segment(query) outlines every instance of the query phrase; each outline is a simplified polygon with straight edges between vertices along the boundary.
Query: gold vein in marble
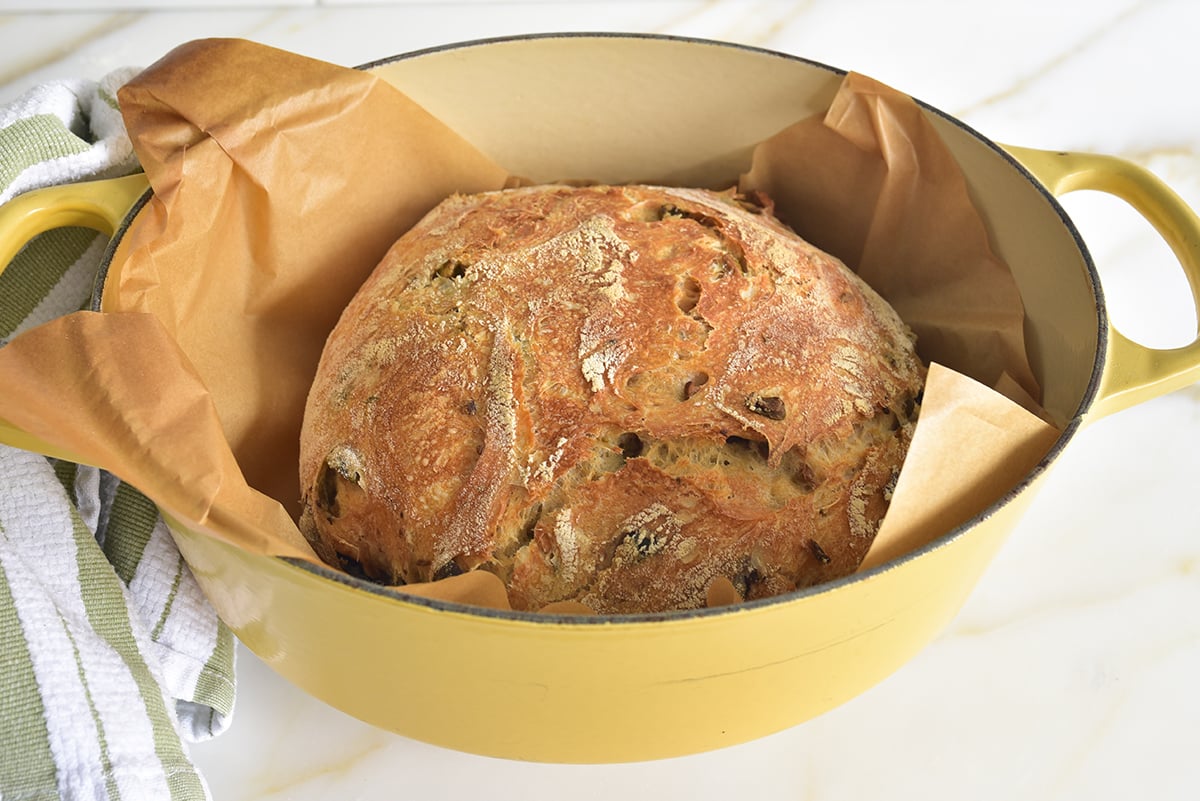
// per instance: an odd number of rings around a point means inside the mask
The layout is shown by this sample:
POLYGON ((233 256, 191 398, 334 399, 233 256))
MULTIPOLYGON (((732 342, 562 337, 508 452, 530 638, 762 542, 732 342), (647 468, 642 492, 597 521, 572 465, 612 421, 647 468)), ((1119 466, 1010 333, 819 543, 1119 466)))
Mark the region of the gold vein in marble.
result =
POLYGON ((1126 159, 1142 163, 1157 159, 1173 160, 1178 159, 1200 159, 1200 150, 1190 143, 1175 144, 1124 150, 1117 154, 1126 159))
MULTIPOLYGON (((979 623, 955 623, 941 636, 944 640, 989 636, 1001 630, 1014 626, 1028 624, 1047 617, 1071 614, 1105 605, 1135 604, 1134 596, 1150 587, 1159 587, 1175 580, 1188 579, 1196 573, 1200 558, 1188 555, 1174 560, 1166 569, 1122 587, 1113 587, 1111 592, 1092 594, 1085 597, 1055 598, 1047 597, 1031 598, 1027 607, 1003 613, 993 620, 979 623)), ((1200 386, 1194 386, 1187 389, 1200 391, 1200 386)))
POLYGON ((1056 53, 1031 72, 1017 77, 1009 86, 954 113, 953 116, 964 119, 986 107, 997 105, 1004 101, 1016 96, 1042 80, 1051 73, 1088 50, 1106 37, 1118 26, 1126 22, 1142 10, 1140 6, 1136 5, 1127 9, 1092 31, 1072 46, 1056 53))
POLYGON ((56 42, 54 46, 40 52, 37 56, 18 63, 7 63, 4 70, 0 72, 0 87, 14 82, 23 76, 61 61, 93 41, 129 27, 144 17, 145 13, 119 12, 104 16, 97 24, 75 36, 64 41, 56 42))
MULTIPOLYGON (((738 6, 740 12, 739 21, 746 24, 727 28, 717 34, 707 33, 704 37, 714 39, 766 47, 797 18, 811 9, 814 4, 813 0, 802 2, 777 2, 773 0, 764 0, 749 7, 738 6), (781 10, 785 13, 774 14, 781 10)), ((712 12, 730 6, 726 0, 708 0, 673 18, 667 25, 659 26, 655 33, 677 34, 688 28, 693 21, 700 20, 712 12)))
POLYGON ((356 768, 375 754, 388 748, 390 741, 384 732, 368 732, 376 741, 372 743, 368 743, 366 747, 338 761, 304 772, 291 773, 283 783, 266 787, 254 795, 260 801, 276 797, 285 799, 291 797, 293 791, 321 779, 351 776, 356 768))

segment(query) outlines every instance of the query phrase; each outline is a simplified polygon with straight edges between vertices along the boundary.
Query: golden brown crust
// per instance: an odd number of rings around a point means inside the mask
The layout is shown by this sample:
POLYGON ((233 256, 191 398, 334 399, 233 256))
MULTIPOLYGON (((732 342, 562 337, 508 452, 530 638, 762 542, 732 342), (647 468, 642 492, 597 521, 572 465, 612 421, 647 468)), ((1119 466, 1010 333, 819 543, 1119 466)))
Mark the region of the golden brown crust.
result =
POLYGON ((327 344, 307 405, 301 459, 305 532, 323 558, 388 583, 424 581, 471 569, 493 570, 507 582, 514 607, 531 610, 559 601, 578 601, 604 614, 703 606, 711 581, 724 575, 744 598, 765 597, 853 572, 867 551, 906 449, 924 374, 907 329, 879 297, 835 259, 799 239, 749 198, 690 189, 543 186, 450 198, 398 241, 346 310, 327 344))

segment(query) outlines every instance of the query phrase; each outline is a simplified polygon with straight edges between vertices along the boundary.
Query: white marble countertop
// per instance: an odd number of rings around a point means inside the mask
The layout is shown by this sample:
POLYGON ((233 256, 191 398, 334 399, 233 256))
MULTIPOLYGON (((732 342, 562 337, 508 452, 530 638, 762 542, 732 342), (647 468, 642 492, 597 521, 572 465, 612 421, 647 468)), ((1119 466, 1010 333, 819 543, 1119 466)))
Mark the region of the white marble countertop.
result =
MULTIPOLYGON (((725 798, 786 799, 946 798, 993 799, 1194 799, 1200 792, 1200 522, 1191 504, 1200 470, 1200 387, 1194 386, 1105 419, 1079 434, 959 616, 931 646, 887 681, 829 714, 776 735, 714 753, 652 763, 609 766, 559 766, 505 762, 438 749, 366 726, 300 693, 243 648, 239 653, 239 690, 234 722, 227 734, 190 748, 216 799, 446 799, 725 798)), ((1200 76, 1200 3, 1143 1, 962 3, 811 0, 801 3, 739 1, 344 3, 123 3, 137 11, 109 11, 102 0, 76 0, 0 16, 0 101, 51 77, 98 77, 121 65, 147 65, 184 40, 209 36, 246 37, 349 66, 435 44, 514 33, 578 30, 642 31, 705 37, 763 46, 865 73, 930 103, 1004 143, 1115 154, 1146 165, 1200 209, 1200 105, 1193 96, 1200 76)), ((1141 218, 1108 196, 1069 196, 1063 201, 1099 263, 1115 324, 1146 344, 1170 347, 1191 341, 1197 328, 1189 294, 1169 251, 1141 218)))

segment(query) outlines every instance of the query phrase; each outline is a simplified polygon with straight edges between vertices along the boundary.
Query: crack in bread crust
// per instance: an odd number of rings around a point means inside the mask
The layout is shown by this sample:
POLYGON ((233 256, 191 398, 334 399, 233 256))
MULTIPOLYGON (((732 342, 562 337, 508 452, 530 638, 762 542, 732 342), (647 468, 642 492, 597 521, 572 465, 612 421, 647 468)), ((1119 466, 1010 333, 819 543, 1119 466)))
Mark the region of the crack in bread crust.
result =
POLYGON ((422 581, 466 570, 487 569, 506 581, 514 607, 533 610, 553 601, 578 600, 603 614, 702 606, 711 582, 723 576, 745 597, 763 597, 853 572, 871 543, 911 436, 924 375, 909 331, 885 302, 838 261, 798 238, 772 216, 769 200, 693 189, 542 186, 450 198, 397 242, 348 307, 327 343, 306 410, 300 462, 305 509, 301 528, 324 560, 348 563, 379 582, 422 581), (331 454, 355 453, 354 471, 330 474, 331 454))

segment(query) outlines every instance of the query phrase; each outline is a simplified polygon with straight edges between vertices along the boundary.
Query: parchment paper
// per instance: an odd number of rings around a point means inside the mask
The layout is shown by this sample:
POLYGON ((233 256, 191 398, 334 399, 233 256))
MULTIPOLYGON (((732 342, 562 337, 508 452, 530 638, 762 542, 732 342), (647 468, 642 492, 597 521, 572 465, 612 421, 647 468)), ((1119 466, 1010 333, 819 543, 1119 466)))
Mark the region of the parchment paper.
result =
MULTIPOLYGON (((204 40, 179 47, 124 87, 120 97, 130 134, 155 193, 116 250, 105 294, 107 312, 71 315, 19 336, 0 352, 0 417, 48 444, 126 478, 176 517, 251 552, 317 560, 296 529, 298 440, 304 401, 325 338, 352 294, 396 238, 447 194, 502 188, 510 175, 391 86, 372 75, 240 40, 204 40)), ((857 267, 919 333, 922 356, 955 368, 932 367, 916 437, 867 566, 925 543, 990 504, 1036 463, 1058 434, 1037 416, 1037 388, 1020 339, 1023 311, 1010 273, 992 253, 957 166, 912 99, 861 76, 849 75, 826 117, 801 121, 761 144, 742 186, 764 189, 775 199, 780 216, 807 238, 857 267), (1018 387, 1019 404, 988 387, 1018 387), (981 314, 993 324, 983 337, 972 323, 981 314)), ((403 591, 494 607, 508 605, 500 580, 489 574, 470 574, 403 591)), ((714 586, 712 603, 736 601, 714 586)), ((545 611, 584 611, 576 605, 554 605, 545 611)))

